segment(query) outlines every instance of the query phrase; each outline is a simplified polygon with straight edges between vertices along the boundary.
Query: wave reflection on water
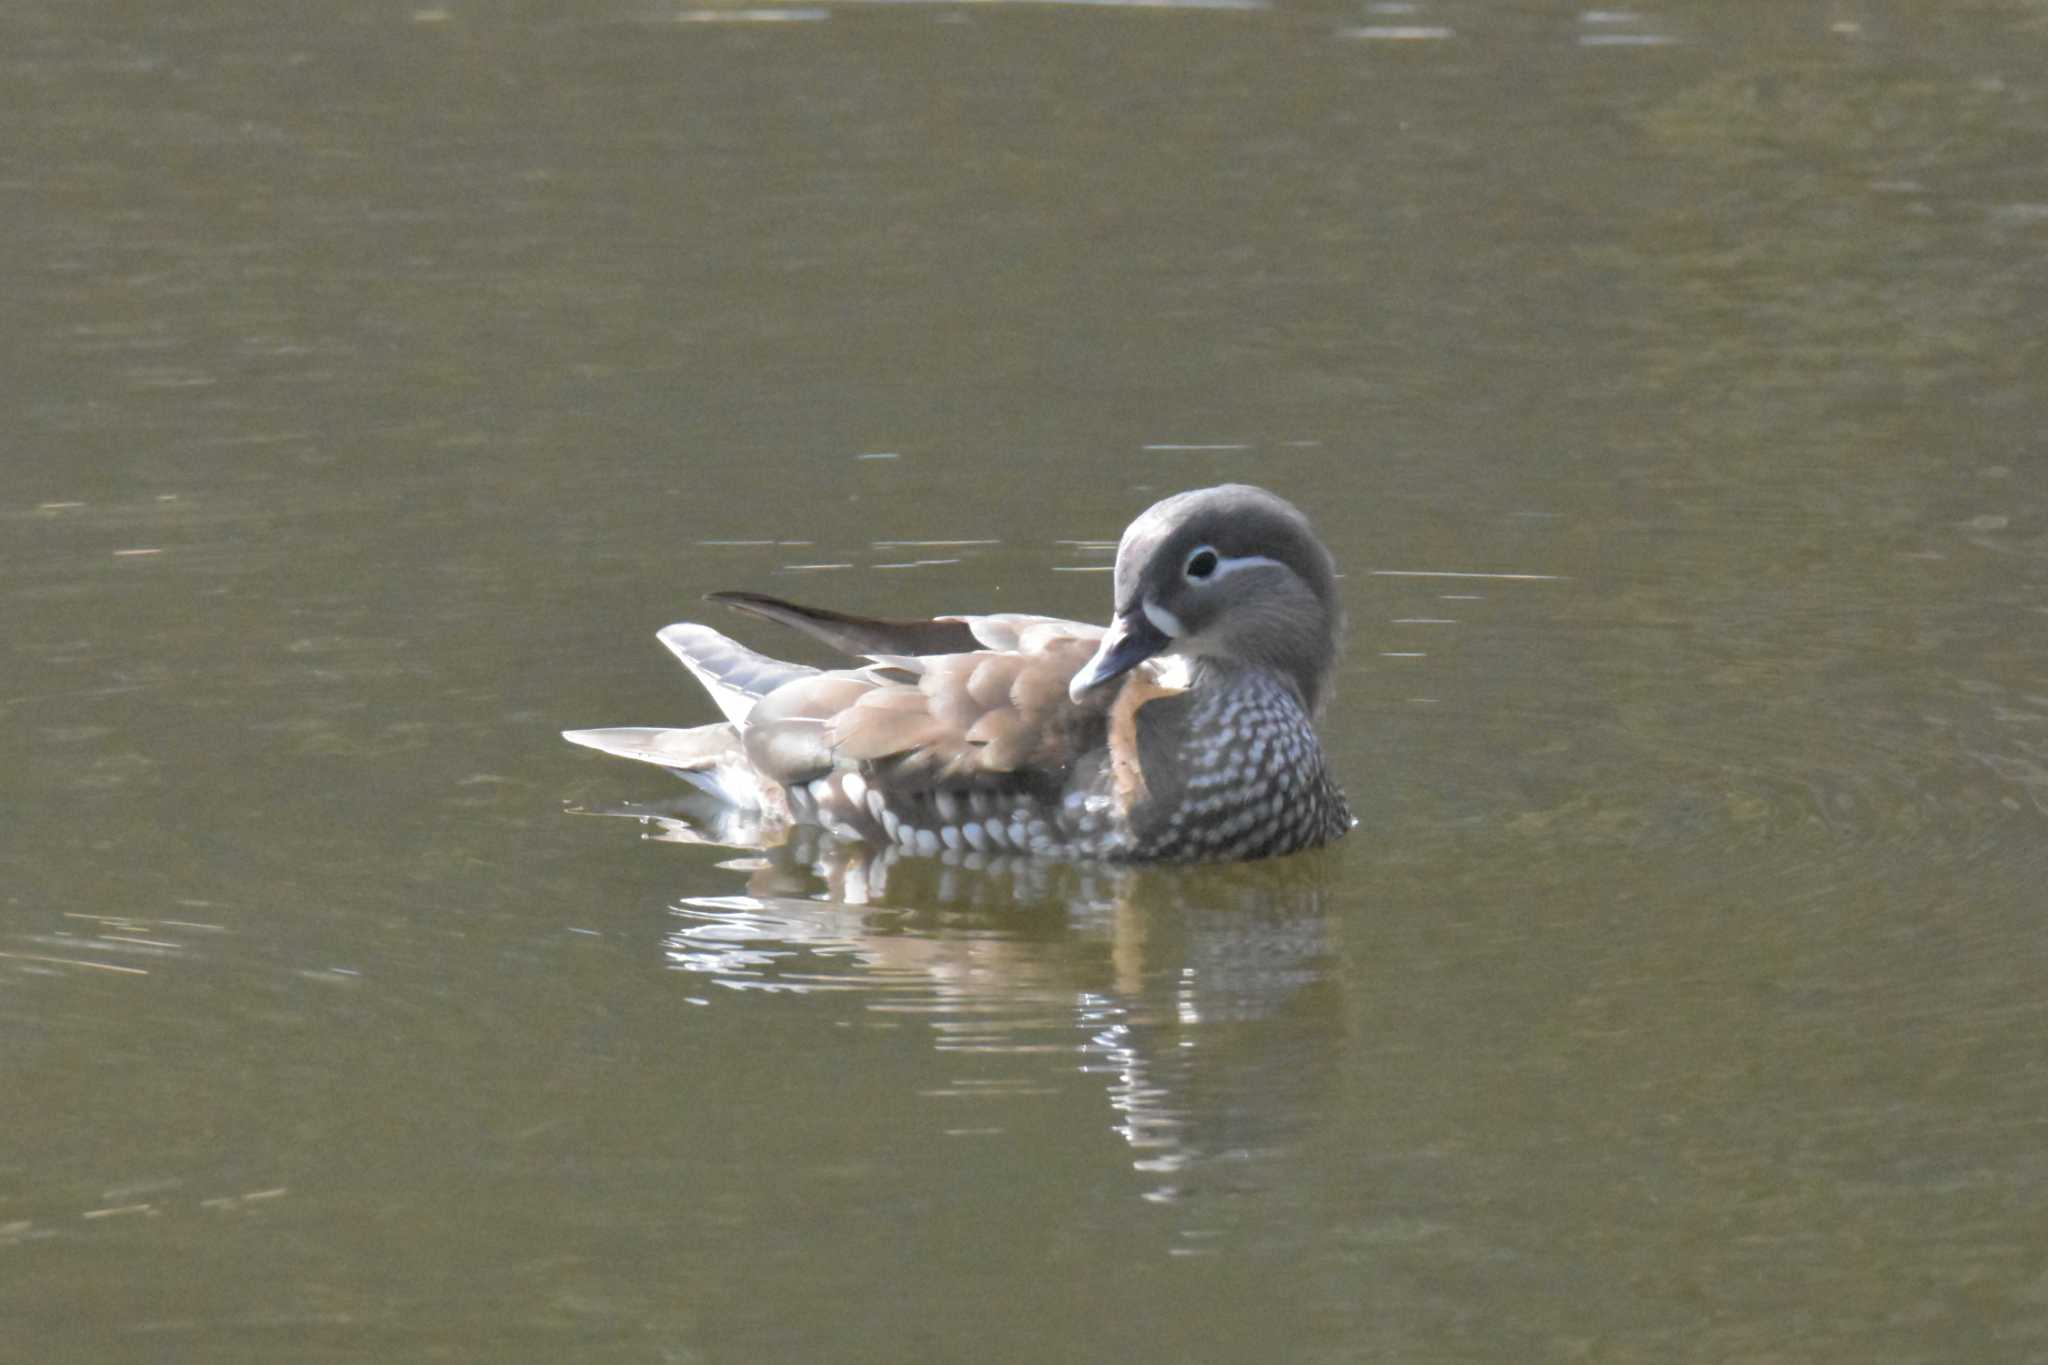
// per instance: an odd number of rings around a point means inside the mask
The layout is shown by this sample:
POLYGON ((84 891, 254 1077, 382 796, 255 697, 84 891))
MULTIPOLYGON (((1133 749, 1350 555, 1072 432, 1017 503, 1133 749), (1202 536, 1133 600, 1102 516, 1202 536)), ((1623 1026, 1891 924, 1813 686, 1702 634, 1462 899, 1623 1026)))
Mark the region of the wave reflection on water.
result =
POLYGON ((765 891, 807 875, 842 885, 844 869, 802 865, 793 855, 752 861, 749 893, 688 897, 676 903, 664 950, 671 968, 703 978, 692 1003, 713 1005, 720 995, 858 993, 862 1015, 922 1027, 930 1050, 965 1062, 918 1094, 976 1106, 944 1120, 947 1136, 988 1137, 1007 1131, 1008 1105, 1046 1102, 1081 1077, 1098 1092, 1150 1200, 1169 1203, 1221 1182, 1235 1188, 1261 1183, 1260 1165, 1287 1147, 1326 1105, 1342 1031, 1326 859, 1313 856, 1286 864, 1192 871, 1114 871, 1033 864, 982 872, 967 899, 938 894, 952 871, 935 860, 895 859, 878 879, 872 852, 830 846, 829 858, 868 858, 864 885, 888 884, 887 904, 858 906, 765 891))

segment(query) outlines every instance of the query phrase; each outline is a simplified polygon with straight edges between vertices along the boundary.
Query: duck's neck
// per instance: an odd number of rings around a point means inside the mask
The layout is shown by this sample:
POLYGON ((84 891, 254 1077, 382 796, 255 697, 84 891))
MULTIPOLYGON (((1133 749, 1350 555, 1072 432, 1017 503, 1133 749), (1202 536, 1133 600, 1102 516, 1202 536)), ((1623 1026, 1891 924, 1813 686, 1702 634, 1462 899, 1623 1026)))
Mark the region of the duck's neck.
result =
POLYGON ((1226 703, 1226 699, 1235 694, 1267 696, 1283 692, 1306 717, 1314 716, 1314 697, 1305 694, 1301 682, 1282 671, 1260 663, 1223 659, 1210 656, 1198 656, 1189 660, 1189 690, 1196 697, 1198 710, 1210 710, 1226 703))

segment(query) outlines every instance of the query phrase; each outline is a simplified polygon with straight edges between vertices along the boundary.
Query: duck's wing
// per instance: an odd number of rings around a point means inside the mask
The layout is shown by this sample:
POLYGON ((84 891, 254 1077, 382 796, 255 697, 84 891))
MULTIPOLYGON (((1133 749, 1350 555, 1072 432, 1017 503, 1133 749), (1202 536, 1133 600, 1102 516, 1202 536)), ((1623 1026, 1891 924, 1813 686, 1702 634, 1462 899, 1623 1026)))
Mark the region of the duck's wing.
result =
POLYGON ((904 621, 858 617, 757 595, 714 594, 746 613, 781 622, 870 661, 869 667, 828 671, 774 659, 698 623, 674 623, 657 637, 691 671, 725 715, 728 725, 682 730, 627 728, 573 732, 573 743, 698 775, 728 765, 742 749, 761 774, 779 782, 807 781, 833 769, 886 761, 902 771, 963 777, 1063 765, 1075 734, 1099 723, 1100 703, 1076 705, 1065 697, 1066 683, 1097 647, 1101 628, 1044 617, 1010 614, 904 621))
POLYGON ((1079 758, 1103 745, 1109 699, 1090 697, 1078 704, 1068 697, 1067 683, 1092 654, 1096 640, 1089 634, 1042 629, 1022 632, 1016 649, 982 649, 925 656, 877 654, 878 663, 864 669, 827 672, 790 682, 760 700, 741 731, 748 757, 765 775, 784 783, 809 781, 835 770, 863 772, 871 781, 900 785, 904 790, 985 781, 1054 779, 1079 758))

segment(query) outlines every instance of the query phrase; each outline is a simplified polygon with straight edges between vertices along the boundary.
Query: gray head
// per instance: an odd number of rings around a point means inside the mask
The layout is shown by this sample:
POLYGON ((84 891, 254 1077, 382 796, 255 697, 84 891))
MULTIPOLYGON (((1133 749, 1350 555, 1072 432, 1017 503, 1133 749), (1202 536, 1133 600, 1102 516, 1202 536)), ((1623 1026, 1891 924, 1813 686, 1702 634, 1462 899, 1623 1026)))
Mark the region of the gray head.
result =
POLYGON ((1129 525, 1120 542, 1114 574, 1115 619, 1096 654, 1069 685, 1075 698, 1157 654, 1181 654, 1213 667, 1262 667, 1293 683, 1312 715, 1324 699, 1342 625, 1332 558, 1297 508, 1270 492, 1248 485, 1232 484, 1180 493, 1156 503, 1129 525))

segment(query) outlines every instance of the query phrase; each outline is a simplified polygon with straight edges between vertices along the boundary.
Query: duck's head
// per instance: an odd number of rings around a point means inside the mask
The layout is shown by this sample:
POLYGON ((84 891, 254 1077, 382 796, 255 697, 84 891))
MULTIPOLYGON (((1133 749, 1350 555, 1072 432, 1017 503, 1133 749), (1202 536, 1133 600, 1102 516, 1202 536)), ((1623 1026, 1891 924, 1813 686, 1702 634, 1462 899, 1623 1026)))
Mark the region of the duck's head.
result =
POLYGON ((1232 484, 1180 493, 1155 503, 1127 528, 1119 545, 1114 574, 1115 615, 1096 653, 1071 680, 1069 693, 1075 699, 1157 655, 1185 655, 1199 668, 1262 668, 1292 683, 1310 714, 1317 712, 1327 691, 1343 621, 1332 558, 1299 510, 1273 493, 1250 485, 1232 484))

